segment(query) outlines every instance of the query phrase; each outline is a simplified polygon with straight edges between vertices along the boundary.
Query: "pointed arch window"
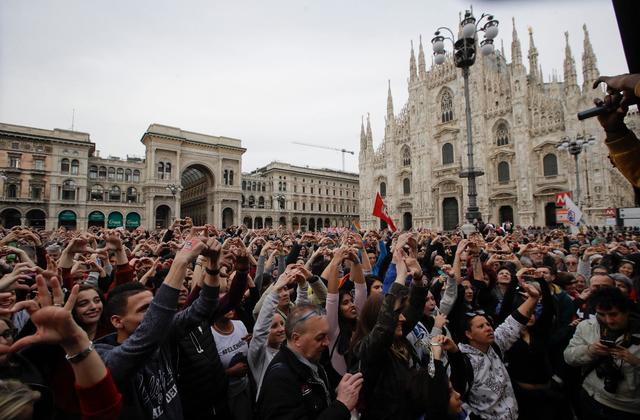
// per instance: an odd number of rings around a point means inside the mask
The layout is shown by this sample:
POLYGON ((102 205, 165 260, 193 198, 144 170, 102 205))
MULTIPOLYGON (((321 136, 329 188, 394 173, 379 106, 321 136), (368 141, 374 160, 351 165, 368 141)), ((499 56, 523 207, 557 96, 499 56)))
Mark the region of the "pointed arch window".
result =
POLYGON ((509 131, 507 126, 505 123, 501 123, 497 126, 496 133, 496 142, 497 146, 505 146, 509 144, 509 131))
POLYGON ((386 184, 385 182, 381 182, 380 185, 380 194, 382 198, 386 197, 386 184))
POLYGON ((410 148, 407 146, 406 145, 403 149, 402 154, 402 160, 403 166, 409 166, 411 163, 411 155, 410 148))
POLYGON ((440 99, 441 115, 441 122, 444 123, 454 120, 453 107, 453 98, 451 92, 448 90, 444 90, 442 94, 440 99))

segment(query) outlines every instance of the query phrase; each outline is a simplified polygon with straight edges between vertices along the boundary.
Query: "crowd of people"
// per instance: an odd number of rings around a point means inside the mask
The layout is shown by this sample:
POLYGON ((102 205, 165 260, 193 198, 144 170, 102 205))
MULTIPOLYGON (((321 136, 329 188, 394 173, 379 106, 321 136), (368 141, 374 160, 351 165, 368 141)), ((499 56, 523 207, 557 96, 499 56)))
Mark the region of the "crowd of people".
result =
POLYGON ((193 226, 189 218, 176 220, 170 228, 162 231, 91 228, 88 232, 38 231, 20 226, 0 232, 0 418, 184 419, 467 419, 633 419, 640 417, 640 311, 637 303, 640 279, 639 231, 592 229, 572 235, 561 230, 484 225, 466 238, 460 231, 446 233, 424 229, 403 233, 378 230, 341 229, 322 232, 291 232, 283 228, 255 230, 235 226, 221 231, 210 225, 193 226))
MULTIPOLYGON (((25 227, 0 228, 0 419, 240 419, 470 419, 627 420, 640 418, 640 230, 586 229, 571 235, 564 230, 478 223, 477 231, 468 235, 422 229, 402 233, 379 230, 334 229, 321 232, 288 231, 284 228, 251 230, 239 226, 220 230, 210 225, 196 226, 186 217, 164 230, 91 228, 87 231, 39 231, 25 227)), ((638 103, 640 75, 599 78, 609 86, 608 96, 595 104, 609 110, 598 118, 606 132, 612 161, 634 186, 640 187, 637 159, 640 142, 623 122, 629 105, 638 103)))

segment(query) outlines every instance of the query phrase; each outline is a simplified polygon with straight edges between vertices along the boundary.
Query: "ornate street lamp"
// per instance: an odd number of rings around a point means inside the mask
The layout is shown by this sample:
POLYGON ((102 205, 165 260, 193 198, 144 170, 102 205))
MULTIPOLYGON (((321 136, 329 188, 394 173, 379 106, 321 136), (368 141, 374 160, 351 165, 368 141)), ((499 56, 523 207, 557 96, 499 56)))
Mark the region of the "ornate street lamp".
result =
POLYGON ((178 216, 175 218, 179 217, 179 209, 177 201, 177 194, 183 190, 184 188, 180 185, 174 184, 170 184, 166 186, 166 188, 172 195, 174 199, 175 212, 174 213, 178 216))
POLYGON ((481 216, 477 203, 476 177, 482 176, 484 172, 474 166, 472 131, 469 86, 469 69, 476 61, 476 41, 478 32, 484 32, 484 38, 480 43, 480 51, 485 56, 494 52, 493 40, 498 35, 498 21, 491 15, 483 13, 477 22, 471 10, 467 10, 460 24, 460 37, 457 41, 453 32, 447 27, 439 27, 431 40, 434 53, 434 62, 439 65, 444 63, 446 58, 445 40, 449 40, 453 45, 454 54, 453 56, 456 67, 461 68, 464 81, 465 111, 466 117, 466 132, 468 164, 468 168, 460 172, 459 177, 468 179, 468 195, 469 203, 466 215, 467 222, 471 223, 475 220, 480 220, 481 216), (446 31, 451 36, 444 36, 440 31, 446 31), (484 25, 480 25, 484 19, 484 25))
POLYGON ((579 168, 579 162, 578 158, 581 153, 587 149, 587 147, 595 145, 595 138, 589 134, 578 134, 574 139, 567 136, 563 137, 560 143, 556 146, 558 150, 566 151, 574 157, 575 165, 576 186, 575 197, 575 201, 576 205, 580 206, 580 197, 581 193, 580 189, 579 168))

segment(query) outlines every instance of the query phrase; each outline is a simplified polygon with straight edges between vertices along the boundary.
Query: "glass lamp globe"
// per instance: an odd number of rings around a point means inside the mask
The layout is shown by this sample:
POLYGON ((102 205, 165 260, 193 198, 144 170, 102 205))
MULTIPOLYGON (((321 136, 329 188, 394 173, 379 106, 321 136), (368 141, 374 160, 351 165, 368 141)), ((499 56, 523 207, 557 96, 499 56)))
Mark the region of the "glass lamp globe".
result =
POLYGON ((434 53, 443 53, 445 49, 445 47, 443 37, 435 37, 432 41, 432 45, 434 53))
POLYGON ((438 53, 434 54, 434 62, 438 65, 440 65, 444 63, 445 61, 445 54, 443 51, 442 53, 438 53))
POLYGON ((486 38, 490 39, 494 39, 498 34, 499 30, 498 29, 498 21, 496 20, 491 20, 485 24, 484 29, 485 34, 486 38))
POLYGON ((475 23, 475 19, 472 20, 470 19, 465 21, 468 23, 465 23, 462 29, 462 33, 463 37, 468 38, 474 37, 476 30, 475 23))
POLYGON ((492 39, 484 39, 481 43, 481 52, 483 56, 485 56, 489 55, 494 52, 494 48, 493 41, 492 39))

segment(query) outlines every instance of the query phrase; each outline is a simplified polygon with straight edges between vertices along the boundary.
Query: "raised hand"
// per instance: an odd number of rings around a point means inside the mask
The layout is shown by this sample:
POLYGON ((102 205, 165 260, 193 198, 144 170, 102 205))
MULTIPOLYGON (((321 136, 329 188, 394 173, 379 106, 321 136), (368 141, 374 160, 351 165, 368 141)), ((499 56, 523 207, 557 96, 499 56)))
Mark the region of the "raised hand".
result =
POLYGON ((57 343, 65 346, 77 342, 77 337, 87 335, 74 321, 71 312, 75 304, 79 289, 78 285, 73 286, 68 300, 64 304, 64 296, 59 281, 54 277, 50 282, 52 290, 50 294, 44 278, 38 274, 36 281, 38 295, 37 299, 19 302, 13 307, 14 312, 25 309, 29 312, 32 321, 37 327, 36 333, 20 339, 11 346, 11 351, 17 351, 29 345, 39 343, 57 343))
POLYGON ((17 289, 24 290, 31 290, 31 287, 23 282, 30 280, 36 271, 36 269, 26 262, 22 262, 15 265, 13 271, 5 275, 0 278, 0 291, 17 289))

